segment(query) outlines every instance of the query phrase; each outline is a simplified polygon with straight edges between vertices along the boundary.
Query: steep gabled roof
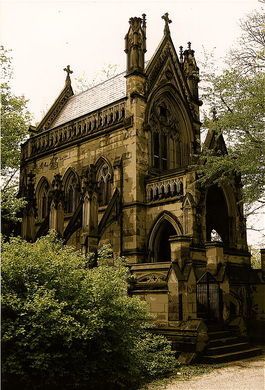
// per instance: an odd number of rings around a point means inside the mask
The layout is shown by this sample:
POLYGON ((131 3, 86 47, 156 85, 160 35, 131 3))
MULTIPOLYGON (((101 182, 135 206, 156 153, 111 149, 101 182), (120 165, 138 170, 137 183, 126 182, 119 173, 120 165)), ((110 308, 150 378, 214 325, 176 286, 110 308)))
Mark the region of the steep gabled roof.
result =
POLYGON ((103 107, 121 99, 126 96, 126 86, 125 71, 85 91, 73 96, 69 98, 67 102, 53 123, 52 127, 55 127, 87 114, 92 112, 103 107))
POLYGON ((148 89, 151 90, 157 79, 160 76, 161 70, 164 66, 169 58, 171 57, 173 63, 176 70, 177 77, 179 86, 179 91, 183 93, 183 95, 191 95, 185 79, 184 78, 181 70, 180 65, 176 51, 173 42, 171 38, 170 33, 164 35, 155 52, 148 63, 146 69, 146 73, 148 81, 148 89))
POLYGON ((228 153, 227 150, 226 146, 222 133, 217 132, 211 129, 210 129, 207 134, 203 147, 206 149, 212 150, 217 154, 219 154, 224 155, 228 153))
POLYGON ((51 107, 37 126, 34 132, 36 131, 36 132, 44 130, 51 128, 54 122, 62 110, 65 106, 69 98, 74 94, 73 90, 71 86, 70 78, 67 78, 66 81, 65 85, 63 89, 51 107))
POLYGON ((184 73, 183 66, 180 62, 177 54, 169 31, 163 34, 164 35, 157 49, 146 67, 147 83, 147 91, 148 99, 151 98, 153 92, 154 92, 162 86, 167 84, 171 84, 175 87, 187 109, 187 111, 193 119, 198 120, 198 117, 194 105, 200 105, 200 101, 192 95, 190 88, 187 81, 187 78, 184 73))

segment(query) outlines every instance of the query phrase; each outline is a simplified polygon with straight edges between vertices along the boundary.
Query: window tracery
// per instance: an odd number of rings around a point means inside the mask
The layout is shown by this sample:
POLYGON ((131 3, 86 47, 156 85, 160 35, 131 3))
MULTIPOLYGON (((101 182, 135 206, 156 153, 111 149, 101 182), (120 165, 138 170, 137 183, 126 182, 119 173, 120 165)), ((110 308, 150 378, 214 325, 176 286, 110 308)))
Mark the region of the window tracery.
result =
POLYGON ((99 193, 98 200, 99 206, 102 206, 107 205, 111 198, 112 184, 112 176, 110 166, 106 163, 108 162, 104 162, 100 167, 98 171, 97 178, 99 193))
POLYGON ((79 195, 79 184, 77 175, 72 171, 70 171, 66 177, 65 184, 64 183, 65 201, 65 212, 70 214, 74 212, 78 205, 79 195))
POLYGON ((41 180, 36 192, 37 192, 37 199, 38 211, 38 215, 39 219, 45 219, 47 216, 49 212, 49 205, 48 201, 49 185, 48 181, 45 179, 41 179, 41 180))
POLYGON ((172 112, 167 103, 164 99, 161 99, 155 103, 151 111, 150 119, 151 135, 152 133, 151 141, 152 149, 151 147, 152 164, 153 168, 161 171, 179 167, 181 164, 181 139, 180 135, 179 122, 176 117, 172 112))

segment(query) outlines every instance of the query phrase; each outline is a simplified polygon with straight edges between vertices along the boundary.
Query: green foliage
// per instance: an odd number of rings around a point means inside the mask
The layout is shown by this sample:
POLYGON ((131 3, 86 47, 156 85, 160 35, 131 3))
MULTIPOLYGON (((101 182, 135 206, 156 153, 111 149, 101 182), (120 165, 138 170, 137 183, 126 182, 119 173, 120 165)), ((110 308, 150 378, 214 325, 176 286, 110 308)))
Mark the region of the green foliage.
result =
POLYGON ((20 219, 16 213, 26 205, 26 201, 22 198, 18 198, 17 195, 17 187, 18 186, 14 185, 12 186, 8 186, 1 194, 1 204, 2 202, 1 213, 2 221, 6 221, 6 223, 14 222, 15 223, 19 221, 20 221, 20 219))
POLYGON ((172 360, 172 352, 171 348, 169 344, 165 338, 159 335, 154 335, 150 333, 146 332, 139 340, 136 346, 138 356, 141 355, 142 365, 143 365, 142 369, 146 374, 147 377, 152 378, 162 377, 166 375, 171 373, 176 366, 176 360, 172 360))
POLYGON ((92 80, 87 80, 84 74, 76 78, 75 79, 75 93, 79 93, 91 88, 98 84, 107 80, 117 75, 118 69, 117 71, 118 67, 116 64, 107 64, 98 72, 92 80))
POLYGON ((243 31, 238 47, 230 53, 228 60, 228 67, 220 74, 209 73, 206 86, 203 91, 203 97, 208 107, 217 112, 217 118, 212 118, 207 115, 204 119, 204 126, 208 129, 213 129, 218 135, 221 131, 226 141, 228 149, 228 155, 215 155, 205 150, 202 157, 204 164, 201 169, 204 175, 204 181, 221 180, 230 180, 234 173, 241 173, 244 186, 244 200, 250 204, 258 200, 264 199, 265 177, 265 130, 264 121, 265 99, 265 75, 263 71, 264 65, 264 48, 261 42, 265 42, 264 21, 264 13, 260 14, 256 12, 249 15, 242 24, 243 31), (252 44, 254 39, 256 45, 252 44))
POLYGON ((127 271, 120 260, 114 261, 112 266, 108 266, 103 259, 99 259, 99 266, 92 269, 88 269, 88 260, 69 247, 64 246, 51 235, 38 240, 35 244, 28 243, 19 238, 11 239, 10 243, 3 243, 2 270, 2 362, 3 380, 11 386, 14 382, 22 388, 54 388, 71 386, 93 388, 106 388, 110 389, 129 388, 143 379, 165 374, 174 368, 175 360, 165 339, 147 334, 145 328, 150 319, 147 312, 145 303, 136 298, 127 297, 127 271))
POLYGON ((23 201, 17 200, 16 196, 18 184, 18 173, 20 161, 20 146, 27 136, 30 118, 30 115, 26 107, 27 101, 23 96, 17 96, 12 93, 10 85, 12 78, 12 72, 11 59, 9 51, 5 50, 3 46, 0 46, 0 54, 1 76, 0 88, 1 98, 1 153, 2 199, 3 219, 6 221, 16 221, 16 212, 24 205, 23 201))

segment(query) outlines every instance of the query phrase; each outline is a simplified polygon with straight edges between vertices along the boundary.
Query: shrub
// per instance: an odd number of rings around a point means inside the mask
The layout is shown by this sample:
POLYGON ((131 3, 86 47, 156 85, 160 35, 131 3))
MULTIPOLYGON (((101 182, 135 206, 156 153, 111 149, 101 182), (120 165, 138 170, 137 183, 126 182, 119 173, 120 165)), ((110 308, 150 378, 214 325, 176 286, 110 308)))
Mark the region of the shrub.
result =
POLYGON ((165 339, 150 335, 144 330, 149 319, 145 303, 136 298, 128 297, 126 280, 127 270, 119 259, 109 266, 109 260, 100 259, 98 268, 89 269, 88 261, 71 247, 65 246, 51 234, 33 244, 16 237, 3 245, 2 268, 2 376, 6 389, 14 387, 27 389, 78 388, 85 386, 93 389, 130 388, 142 379, 163 374, 173 369, 175 361, 169 346, 165 339))

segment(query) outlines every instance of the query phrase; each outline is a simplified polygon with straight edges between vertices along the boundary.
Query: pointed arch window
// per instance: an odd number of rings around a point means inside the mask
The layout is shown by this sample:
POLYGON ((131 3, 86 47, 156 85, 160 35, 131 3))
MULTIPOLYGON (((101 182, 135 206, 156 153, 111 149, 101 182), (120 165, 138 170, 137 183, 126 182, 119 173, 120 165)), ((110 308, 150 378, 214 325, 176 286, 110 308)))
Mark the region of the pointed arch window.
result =
POLYGON ((107 205, 111 198, 112 188, 112 176, 110 167, 107 163, 103 163, 99 169, 98 171, 97 178, 99 193, 98 202, 100 207, 101 206, 107 205))
POLYGON ((72 171, 70 171, 66 177, 64 186, 65 198, 65 212, 70 214, 74 212, 78 205, 79 197, 79 183, 77 175, 72 171))
POLYGON ((48 215, 49 211, 48 196, 49 188, 49 184, 47 180, 45 179, 41 179, 41 181, 38 187, 36 192, 37 198, 38 211, 38 215, 39 219, 45 219, 48 215))
POLYGON ((162 96, 152 105, 149 118, 148 120, 151 131, 151 139, 149 153, 150 151, 150 164, 155 171, 159 172, 182 167, 188 162, 190 153, 190 145, 187 144, 186 136, 182 129, 184 125, 182 114, 175 102, 167 96, 162 96))

